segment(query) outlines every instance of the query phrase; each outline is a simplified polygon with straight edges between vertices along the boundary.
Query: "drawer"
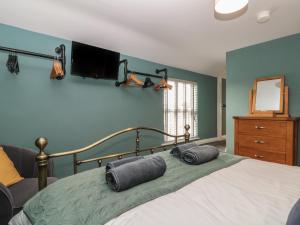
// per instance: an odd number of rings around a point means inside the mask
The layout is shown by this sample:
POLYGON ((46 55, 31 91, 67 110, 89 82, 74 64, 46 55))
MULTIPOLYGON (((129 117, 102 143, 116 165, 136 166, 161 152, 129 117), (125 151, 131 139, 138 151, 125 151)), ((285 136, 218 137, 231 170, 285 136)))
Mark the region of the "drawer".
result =
POLYGON ((258 150, 270 152, 286 153, 286 147, 285 149, 286 144, 286 140, 282 138, 266 136, 259 136, 241 135, 240 133, 238 140, 238 144, 239 148, 258 150))
POLYGON ((285 137, 286 133, 287 125, 285 121, 278 121, 258 120, 239 120, 238 125, 238 133, 241 134, 248 134, 258 136, 283 137, 285 137))
POLYGON ((256 159, 265 161, 278 163, 285 164, 286 162, 286 157, 285 153, 277 153, 262 151, 250 149, 242 148, 240 148, 239 151, 239 155, 248 157, 256 159))

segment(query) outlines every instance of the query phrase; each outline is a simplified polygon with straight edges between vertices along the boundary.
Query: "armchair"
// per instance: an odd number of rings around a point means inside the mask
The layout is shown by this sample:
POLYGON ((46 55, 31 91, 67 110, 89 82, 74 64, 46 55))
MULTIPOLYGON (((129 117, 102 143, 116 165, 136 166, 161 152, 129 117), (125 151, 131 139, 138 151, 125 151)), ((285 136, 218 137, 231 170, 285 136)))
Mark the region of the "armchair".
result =
MULTIPOLYGON (((25 179, 15 184, 7 187, 0 183, 0 224, 7 224, 11 217, 17 213, 21 210, 25 202, 35 195, 38 191, 37 168, 35 158, 38 153, 30 149, 20 148, 12 146, 6 145, 1 145, 8 156, 13 162, 16 168, 19 173, 25 179)), ((47 179, 49 184, 53 183, 56 179, 53 175, 53 161, 50 160, 48 166, 48 177, 47 179)))

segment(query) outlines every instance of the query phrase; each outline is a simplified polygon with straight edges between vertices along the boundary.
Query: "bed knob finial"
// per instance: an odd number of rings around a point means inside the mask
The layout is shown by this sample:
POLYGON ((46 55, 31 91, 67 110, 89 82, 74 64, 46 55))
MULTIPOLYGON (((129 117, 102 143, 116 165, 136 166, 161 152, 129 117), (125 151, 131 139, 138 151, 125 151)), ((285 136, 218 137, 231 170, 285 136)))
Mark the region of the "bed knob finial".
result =
POLYGON ((46 147, 48 143, 48 142, 47 138, 43 137, 40 137, 36 139, 35 144, 39 149, 39 153, 36 155, 36 159, 38 170, 38 184, 39 190, 41 190, 47 186, 47 176, 48 164, 48 160, 49 156, 47 154, 44 150, 46 147))
POLYGON ((47 138, 43 137, 40 137, 36 139, 35 144, 39 149, 41 151, 43 151, 45 149, 48 144, 48 142, 47 138))
POLYGON ((186 132, 187 131, 190 129, 190 125, 186 124, 184 128, 185 128, 186 132))
POLYGON ((183 127, 185 128, 185 132, 184 136, 185 140, 185 143, 189 142, 190 138, 190 132, 189 134, 190 125, 187 124, 183 127))

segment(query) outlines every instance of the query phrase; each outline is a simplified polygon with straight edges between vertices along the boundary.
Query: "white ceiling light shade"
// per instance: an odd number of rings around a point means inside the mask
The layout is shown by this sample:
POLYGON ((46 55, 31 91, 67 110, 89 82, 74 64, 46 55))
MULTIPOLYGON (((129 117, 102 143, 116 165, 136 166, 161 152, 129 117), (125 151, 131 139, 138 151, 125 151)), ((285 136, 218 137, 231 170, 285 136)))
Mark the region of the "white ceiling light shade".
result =
POLYGON ((238 11, 242 9, 248 5, 249 0, 215 0, 215 10, 217 13, 224 14, 230 14, 238 11))

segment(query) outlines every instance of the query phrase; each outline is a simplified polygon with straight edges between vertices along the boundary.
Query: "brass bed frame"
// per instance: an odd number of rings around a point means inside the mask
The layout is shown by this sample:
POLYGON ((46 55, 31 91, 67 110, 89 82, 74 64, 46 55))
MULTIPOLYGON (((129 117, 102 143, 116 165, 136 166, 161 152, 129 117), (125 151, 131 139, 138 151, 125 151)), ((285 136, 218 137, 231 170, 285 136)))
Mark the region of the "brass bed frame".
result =
POLYGON ((184 125, 185 133, 182 135, 172 135, 158 129, 146 127, 141 127, 129 128, 116 132, 101 139, 87 146, 81 148, 50 154, 48 154, 44 151, 48 143, 47 138, 43 137, 36 138, 35 145, 39 148, 39 152, 36 157, 38 169, 38 182, 39 190, 41 190, 47 186, 47 178, 48 160, 52 158, 56 158, 61 157, 72 155, 73 157, 73 173, 76 174, 77 172, 77 167, 82 164, 87 163, 93 162, 97 162, 99 167, 101 167, 104 159, 105 160, 116 158, 120 159, 124 156, 132 154, 138 155, 142 152, 147 152, 148 150, 152 154, 157 150, 167 150, 167 148, 171 146, 175 146, 180 143, 177 139, 183 138, 185 143, 190 142, 190 135, 189 131, 190 127, 189 125, 184 125), (80 153, 85 152, 96 147, 105 142, 119 135, 130 132, 135 132, 136 132, 135 146, 135 150, 119 153, 112 154, 88 159, 77 159, 77 155, 80 153), (140 130, 145 130, 152 131, 174 138, 174 143, 163 145, 142 149, 140 149, 140 130))

